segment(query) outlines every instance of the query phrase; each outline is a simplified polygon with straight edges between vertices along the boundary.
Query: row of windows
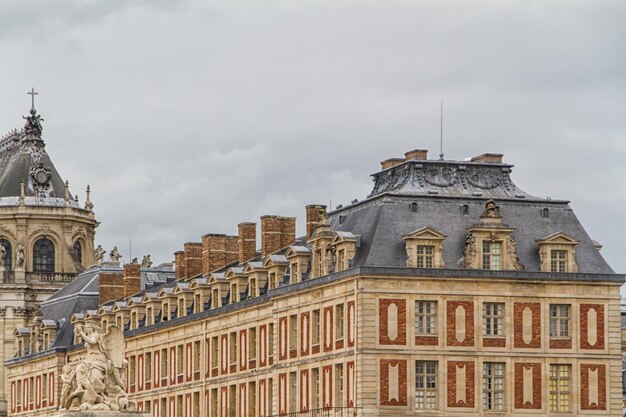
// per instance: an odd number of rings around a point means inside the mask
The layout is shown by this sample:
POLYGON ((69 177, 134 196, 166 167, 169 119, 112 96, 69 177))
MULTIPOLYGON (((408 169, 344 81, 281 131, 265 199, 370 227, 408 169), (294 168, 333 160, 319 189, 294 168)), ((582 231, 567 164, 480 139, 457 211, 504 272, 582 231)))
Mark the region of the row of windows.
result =
POLYGON ((43 373, 40 380, 37 378, 40 387, 37 391, 40 398, 35 399, 35 377, 31 377, 23 379, 16 380, 14 384, 14 396, 11 408, 22 407, 25 409, 33 409, 50 406, 47 404, 49 392, 49 373, 43 373))
MULTIPOLYGON (((441 389, 438 385, 439 365, 438 361, 415 361, 415 409, 438 409, 441 389)), ((499 362, 484 362, 482 370, 482 405, 484 410, 500 411, 505 410, 506 378, 505 363, 499 362)), ((569 412, 571 404, 571 364, 550 364, 549 399, 549 407, 551 411, 562 412, 569 412)))
MULTIPOLYGON (((417 335, 433 335, 437 334, 438 324, 438 301, 415 301, 415 330, 417 335)), ((505 303, 484 302, 482 314, 483 320, 483 336, 503 336, 505 333, 505 303)), ((550 337, 561 337, 566 338, 571 336, 571 304, 549 304, 549 333, 550 337)))
MULTIPOLYGON (((45 238, 41 238, 34 243, 33 248, 33 272, 55 272, 55 247, 51 240, 45 238)), ((6 270, 11 270, 13 266, 13 248, 9 241, 5 239, 0 239, 0 246, 2 246, 4 250, 4 266, 6 270)), ((73 246, 73 254, 77 261, 82 264, 82 246, 80 241, 76 241, 73 246)))

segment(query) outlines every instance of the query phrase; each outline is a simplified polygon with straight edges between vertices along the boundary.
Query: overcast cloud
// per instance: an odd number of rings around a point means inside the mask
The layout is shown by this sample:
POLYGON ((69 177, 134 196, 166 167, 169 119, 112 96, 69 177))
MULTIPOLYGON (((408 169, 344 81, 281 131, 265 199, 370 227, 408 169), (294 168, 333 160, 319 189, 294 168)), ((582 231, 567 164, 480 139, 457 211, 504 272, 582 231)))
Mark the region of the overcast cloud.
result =
POLYGON ((128 262, 128 241, 132 238, 132 257, 150 253, 155 262, 171 261, 185 241, 198 241, 204 233, 236 233, 236 224, 270 214, 304 216, 304 205, 312 203, 344 203, 367 196, 373 184, 368 176, 379 168, 379 161, 415 148, 428 148, 432 158, 439 154, 439 101, 444 100, 445 157, 457 160, 487 152, 504 152, 506 162, 515 164, 513 180, 528 193, 568 200, 591 236, 603 244, 603 254, 617 272, 626 272, 625 188, 626 166, 626 4, 622 1, 431 1, 244 1, 0 0, 0 131, 20 127, 31 102, 25 92, 34 86, 40 93, 36 106, 45 119, 44 138, 56 167, 83 204, 85 186, 90 183, 98 221, 97 241, 107 249, 117 244, 128 262))

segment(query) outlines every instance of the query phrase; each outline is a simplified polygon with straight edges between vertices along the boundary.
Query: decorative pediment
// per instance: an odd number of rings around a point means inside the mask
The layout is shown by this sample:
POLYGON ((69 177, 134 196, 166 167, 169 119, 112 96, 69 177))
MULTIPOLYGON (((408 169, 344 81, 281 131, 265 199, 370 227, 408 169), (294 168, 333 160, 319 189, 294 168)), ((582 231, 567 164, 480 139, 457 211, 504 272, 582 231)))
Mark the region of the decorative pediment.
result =
POLYGON ((345 242, 357 242, 357 238, 353 233, 345 231, 337 231, 339 232, 335 232, 335 236, 331 243, 331 245, 336 245, 345 242))
POLYGON ((156 301, 157 299, 157 294, 153 292, 149 292, 151 293, 145 293, 143 297, 142 298, 142 303, 146 304, 152 301, 156 301))
POLYGON ((243 273, 245 274, 249 274, 255 272, 264 272, 265 270, 264 265, 263 267, 263 262, 255 261, 250 261, 245 264, 243 268, 243 273))
POLYGON ((290 245, 285 255, 286 258, 290 258, 296 256, 307 256, 311 254, 311 250, 305 246, 296 245, 292 245, 291 247, 290 245))
POLYGON ((185 292, 189 291, 190 287, 189 283, 183 282, 178 282, 176 286, 174 288, 174 294, 178 295, 185 292))
POLYGON ((174 294, 173 289, 171 288, 163 288, 159 290, 157 294, 157 298, 160 299, 172 297, 174 294))
POLYGON ((580 241, 573 238, 566 234, 562 232, 557 232, 536 241, 537 245, 547 244, 570 245, 577 245, 580 241))
POLYGON ((428 227, 423 227, 407 235, 403 236, 404 241, 411 239, 439 240, 445 240, 448 236, 432 228, 428 227))
POLYGON ((97 311, 97 313, 100 317, 101 316, 113 313, 112 312, 112 305, 104 305, 100 307, 99 307, 97 311))
POLYGON ((84 317, 85 318, 83 313, 75 313, 71 315, 70 322, 73 324, 84 321, 84 317))
POLYGON ((234 278, 238 278, 245 277, 244 270, 244 268, 240 267, 231 267, 226 271, 225 278, 226 280, 230 280, 234 278))
POLYGON ((287 259, 284 255, 270 255, 265 258, 264 262, 264 266, 265 268, 269 268, 275 266, 287 266, 289 263, 287 259))
POLYGON ((189 286, 190 289, 194 290, 203 288, 208 287, 208 280, 205 278, 197 278, 192 280, 189 286))

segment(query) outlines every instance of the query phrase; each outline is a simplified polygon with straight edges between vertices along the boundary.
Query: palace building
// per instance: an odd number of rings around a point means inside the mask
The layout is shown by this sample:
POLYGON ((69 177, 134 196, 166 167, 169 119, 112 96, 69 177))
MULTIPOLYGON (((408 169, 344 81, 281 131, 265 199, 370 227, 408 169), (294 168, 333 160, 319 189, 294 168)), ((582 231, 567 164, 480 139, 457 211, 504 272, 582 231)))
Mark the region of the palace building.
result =
POLYGON ((295 217, 261 216, 258 241, 256 223, 239 223, 236 235, 205 234, 199 242, 188 242, 175 256, 175 278, 168 270, 150 271, 132 263, 111 271, 105 264, 84 273, 41 306, 41 320, 15 330, 15 357, 6 362, 10 387, 10 414, 18 416, 49 416, 55 412, 61 393, 60 374, 65 363, 85 354, 71 330, 75 324, 91 320, 105 328, 116 324, 125 330, 128 391, 139 409, 158 417, 380 416, 561 416, 565 415, 622 416, 620 289, 625 277, 612 271, 566 201, 536 197, 519 189, 511 179, 512 165, 503 162, 500 154, 484 154, 467 161, 428 160, 426 151, 414 150, 402 157, 383 161, 381 170, 373 175, 374 189, 367 198, 329 212, 321 205, 306 205, 306 230, 298 237, 295 217))
MULTIPOLYGON (((78 198, 71 195, 68 183, 63 181, 48 156, 42 136, 42 119, 35 109, 33 105, 22 129, 11 131, 0 139, 0 344, 0 357, 4 360, 12 358, 17 348, 14 336, 16 329, 34 325, 40 320, 39 309, 43 301, 70 282, 78 274, 94 262, 94 236, 97 225, 88 189, 84 208, 79 205, 78 198)), ((0 367, 0 416, 7 415, 7 400, 5 367, 0 367)))

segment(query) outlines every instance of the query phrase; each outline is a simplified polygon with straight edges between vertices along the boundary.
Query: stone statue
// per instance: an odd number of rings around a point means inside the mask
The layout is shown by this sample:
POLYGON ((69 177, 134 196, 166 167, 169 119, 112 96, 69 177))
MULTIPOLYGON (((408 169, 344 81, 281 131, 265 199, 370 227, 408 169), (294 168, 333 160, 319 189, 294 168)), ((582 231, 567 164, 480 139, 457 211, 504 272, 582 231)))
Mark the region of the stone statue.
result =
POLYGON ((507 249, 507 254, 514 270, 524 270, 525 266, 521 262, 517 254, 516 247, 516 242, 515 238, 511 235, 508 240, 507 249))
POLYGON ((17 247, 16 256, 16 262, 15 269, 24 269, 25 254, 24 253, 24 247, 20 242, 17 247))
POLYGON ((131 260, 131 264, 138 264, 138 258, 134 258, 131 260))
POLYGON ((120 258, 122 258, 122 256, 118 251, 117 246, 114 246, 109 255, 112 262, 119 262, 120 258))
POLYGON ((458 267, 463 269, 467 269, 471 268, 475 261, 477 256, 478 251, 476 239, 471 233, 466 237, 465 245, 463 253, 463 257, 458 261, 458 267))
POLYGON ((102 265, 102 264, 104 260, 105 251, 102 247, 101 245, 98 245, 94 253, 95 257, 95 261, 96 265, 102 265))
POLYGON ((497 219, 502 218, 502 217, 499 212, 496 204, 494 200, 492 199, 491 199, 486 202, 486 208, 482 215, 479 217, 484 218, 490 218, 497 219))
POLYGON ((6 249, 3 244, 2 246, 0 243, 0 268, 4 268, 5 266, 5 258, 7 253, 6 249))
POLYGON ((150 254, 144 256, 142 260, 141 266, 145 268, 150 268, 152 265, 153 264, 150 258, 150 254))
POLYGON ((318 226, 325 226, 329 225, 328 216, 326 212, 327 211, 321 211, 319 214, 318 226))
POLYGON ((127 363, 124 357, 124 346, 122 330, 116 326, 110 326, 106 333, 97 325, 91 322, 83 324, 76 324, 74 331, 84 342, 86 353, 85 357, 68 363, 63 368, 61 378, 63 384, 59 406, 60 410, 69 410, 134 411, 134 404, 129 401, 125 391, 125 383, 121 375, 125 374, 127 363))
POLYGON ((326 248, 325 265, 325 273, 326 275, 331 274, 335 272, 335 268, 336 258, 335 254, 336 250, 333 246, 329 246, 326 248))

